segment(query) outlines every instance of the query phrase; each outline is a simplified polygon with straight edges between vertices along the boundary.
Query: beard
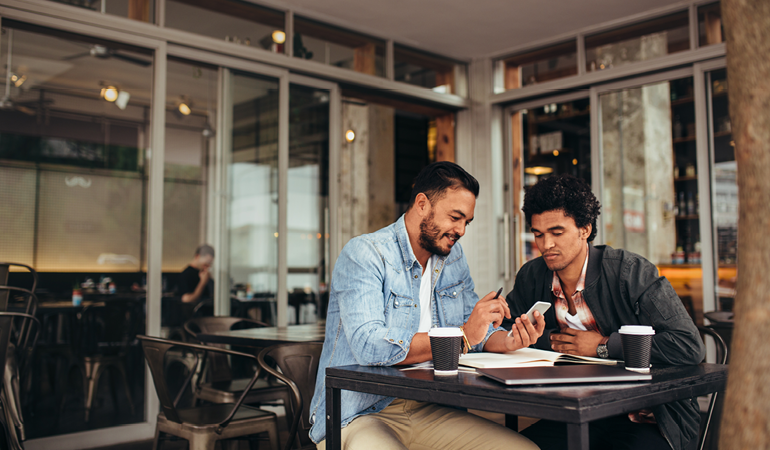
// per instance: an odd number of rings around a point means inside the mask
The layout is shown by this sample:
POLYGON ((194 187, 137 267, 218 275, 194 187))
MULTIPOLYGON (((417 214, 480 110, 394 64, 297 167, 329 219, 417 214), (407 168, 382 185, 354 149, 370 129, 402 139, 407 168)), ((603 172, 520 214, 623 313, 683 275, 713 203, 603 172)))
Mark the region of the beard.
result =
POLYGON ((439 245, 439 241, 444 237, 454 238, 455 242, 459 240, 461 236, 456 233, 443 233, 434 221, 434 212, 431 211, 430 215, 422 220, 420 224, 420 231, 419 242, 422 247, 433 254, 441 256, 447 256, 450 254, 452 247, 443 248, 439 245))

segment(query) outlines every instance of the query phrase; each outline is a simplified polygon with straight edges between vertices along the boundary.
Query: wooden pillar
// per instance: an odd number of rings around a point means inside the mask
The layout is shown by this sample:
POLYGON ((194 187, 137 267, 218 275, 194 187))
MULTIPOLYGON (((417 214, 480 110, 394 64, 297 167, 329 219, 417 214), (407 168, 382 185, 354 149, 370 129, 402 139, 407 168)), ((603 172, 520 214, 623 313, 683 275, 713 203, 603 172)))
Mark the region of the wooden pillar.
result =
POLYGON ((518 65, 505 64, 504 75, 504 86, 506 90, 515 89, 519 88, 521 85, 520 69, 518 65))
POLYGON ((376 70, 375 57, 376 47, 374 43, 369 43, 354 49, 354 69, 355 71, 372 75, 376 75, 376 70))
POLYGON ((451 113, 445 115, 436 117, 436 129, 437 133, 436 154, 436 161, 446 161, 455 162, 455 113, 451 113))
POLYGON ((436 78, 435 82, 436 86, 441 86, 446 85, 447 89, 446 93, 450 94, 454 92, 454 70, 455 69, 451 68, 445 71, 436 71, 436 78))
POLYGON ((707 12, 705 15, 705 21, 706 43, 708 45, 716 44, 722 42, 721 16, 715 12, 707 12))
POLYGON ((150 22, 150 0, 128 0, 128 17, 131 19, 140 21, 145 22, 150 22))

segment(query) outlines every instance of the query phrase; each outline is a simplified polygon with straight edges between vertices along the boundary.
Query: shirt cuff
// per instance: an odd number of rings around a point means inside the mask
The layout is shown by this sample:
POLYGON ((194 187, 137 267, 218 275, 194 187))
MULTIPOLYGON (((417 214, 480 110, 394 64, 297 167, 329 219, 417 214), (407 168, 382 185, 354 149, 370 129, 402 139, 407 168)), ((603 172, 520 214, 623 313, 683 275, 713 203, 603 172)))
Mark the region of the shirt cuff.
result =
POLYGON ((607 342, 607 346, 609 355, 609 358, 619 360, 624 360, 621 340, 619 332, 611 333, 607 342))

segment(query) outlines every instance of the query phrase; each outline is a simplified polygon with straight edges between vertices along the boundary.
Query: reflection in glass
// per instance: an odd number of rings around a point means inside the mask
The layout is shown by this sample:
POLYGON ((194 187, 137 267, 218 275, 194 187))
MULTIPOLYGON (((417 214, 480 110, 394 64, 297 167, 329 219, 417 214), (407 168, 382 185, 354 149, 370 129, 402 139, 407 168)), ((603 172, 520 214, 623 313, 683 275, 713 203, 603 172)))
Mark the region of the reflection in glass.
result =
POLYGON ((298 58, 305 59, 352 70, 362 73, 379 76, 385 76, 385 41, 328 25, 309 19, 295 16, 294 24, 293 49, 293 56, 298 58))
POLYGON ((679 13, 591 36, 585 37, 586 55, 586 70, 590 72, 652 59, 681 51, 689 50, 689 17, 687 11, 679 13))
POLYGON ((698 174, 696 169, 695 120, 692 77, 607 93, 600 96, 601 115, 603 176, 603 240, 607 245, 628 250, 643 256, 659 267, 661 275, 666 276, 696 322, 702 323, 702 276, 700 246, 698 174))
MULTIPOLYGON (((542 178, 560 174, 570 174, 591 183, 590 134, 590 112, 588 99, 580 99, 568 102, 547 104, 543 106, 514 113, 514 124, 521 122, 520 128, 514 125, 514 132, 521 139, 514 139, 514 153, 522 155, 524 170, 524 191, 542 178)), ((532 234, 526 229, 522 237, 523 263, 540 255, 534 243, 532 234)))
MULTIPOLYGON (((278 221, 278 81, 235 72, 232 77, 232 131, 231 163, 229 172, 230 190, 228 221, 229 245, 229 275, 236 294, 240 291, 255 298, 274 301, 277 289, 278 221)), ((258 308, 254 310, 256 319, 276 324, 271 308, 258 308)))
MULTIPOLYGON (((21 392, 27 439, 31 439, 144 421, 145 376, 142 353, 133 336, 144 331, 147 203, 147 176, 144 152, 150 133, 147 119, 153 70, 152 52, 118 43, 101 41, 4 19, 0 43, 0 79, 3 83, 0 100, 0 230, 0 260, 16 261, 34 266, 39 274, 38 295, 41 301, 37 314, 44 326, 34 354, 32 380, 21 392), (111 368, 98 381, 82 371, 87 357, 92 361, 109 356, 111 368), (85 386, 93 380, 96 394, 92 403, 87 404, 85 386), (79 307, 72 305, 73 289, 80 288, 84 303, 79 307), (128 386, 119 375, 121 369, 127 372, 128 386)), ((9 282, 15 284, 17 274, 11 274, 9 282)))
POLYGON ((717 292, 719 300, 718 309, 732 311, 737 273, 737 248, 738 204, 737 170, 728 104, 728 90, 726 70, 722 69, 707 74, 707 83, 711 104, 711 142, 714 172, 714 192, 713 219, 717 241, 717 257, 718 279, 717 292))
POLYGON ((154 23, 155 0, 52 0, 58 3, 62 3, 72 5, 80 8, 84 8, 99 12, 128 18, 144 22, 154 23))
POLYGON ((330 275, 327 271, 329 233, 328 218, 329 108, 329 91, 321 90, 292 85, 290 89, 290 149, 288 178, 287 257, 288 269, 287 286, 289 294, 289 324, 314 323, 319 316, 323 317, 328 300, 327 288, 330 275))
POLYGON ((573 40, 564 43, 514 56, 504 60, 504 90, 514 89, 542 82, 561 78, 577 74, 577 42, 573 40))
POLYGON ((255 47, 278 53, 283 53, 285 19, 283 12, 256 5, 247 1, 229 0, 203 1, 196 0, 168 0, 164 3, 166 8, 165 21, 165 27, 187 31, 242 45, 255 47))
POLYGON ((465 66, 448 59, 422 52, 399 45, 394 45, 394 68, 395 80, 418 86, 428 88, 441 93, 458 94, 460 90, 457 84, 461 80, 455 80, 455 69, 465 70, 465 66))

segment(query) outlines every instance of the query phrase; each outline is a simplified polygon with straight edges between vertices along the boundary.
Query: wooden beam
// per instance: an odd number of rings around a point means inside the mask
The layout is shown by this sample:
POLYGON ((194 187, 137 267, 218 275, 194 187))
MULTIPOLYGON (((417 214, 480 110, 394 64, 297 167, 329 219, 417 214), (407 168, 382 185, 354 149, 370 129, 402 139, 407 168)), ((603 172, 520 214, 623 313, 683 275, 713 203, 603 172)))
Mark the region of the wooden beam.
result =
POLYGON ((375 57, 376 47, 374 43, 367 43, 354 49, 354 70, 357 72, 363 73, 371 75, 376 75, 376 55, 375 57))
POLYGON ((451 113, 442 116, 436 117, 437 142, 436 147, 436 161, 446 161, 455 162, 455 113, 451 113))
POLYGON ((150 23, 150 0, 128 0, 128 18, 135 20, 150 23))

